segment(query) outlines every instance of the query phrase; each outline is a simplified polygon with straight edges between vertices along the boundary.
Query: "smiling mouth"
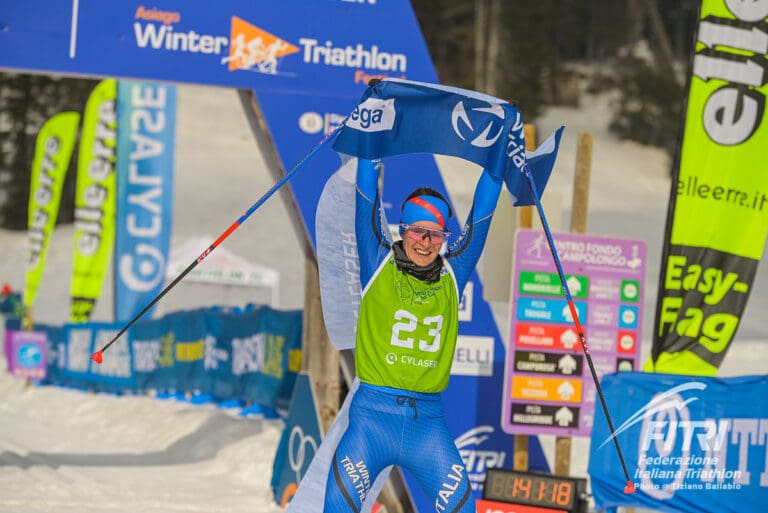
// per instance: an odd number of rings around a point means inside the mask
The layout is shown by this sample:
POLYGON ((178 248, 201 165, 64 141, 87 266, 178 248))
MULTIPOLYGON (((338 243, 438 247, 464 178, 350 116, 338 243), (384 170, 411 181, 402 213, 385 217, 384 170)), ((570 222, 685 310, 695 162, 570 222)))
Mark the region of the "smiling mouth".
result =
POLYGON ((418 254, 424 256, 428 256, 432 253, 430 252, 432 251, 423 249, 418 248, 414 248, 414 251, 418 254))

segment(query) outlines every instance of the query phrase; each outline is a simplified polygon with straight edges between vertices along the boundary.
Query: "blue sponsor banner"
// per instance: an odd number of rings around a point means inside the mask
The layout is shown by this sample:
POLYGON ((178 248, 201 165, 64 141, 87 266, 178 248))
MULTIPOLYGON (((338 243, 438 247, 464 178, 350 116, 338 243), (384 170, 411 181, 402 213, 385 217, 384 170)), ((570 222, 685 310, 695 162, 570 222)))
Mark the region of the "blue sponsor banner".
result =
POLYGON ((132 337, 130 342, 134 356, 133 369, 137 389, 142 390, 156 388, 164 391, 174 387, 169 387, 168 384, 173 382, 173 359, 168 356, 172 356, 172 334, 166 338, 164 317, 160 319, 147 319, 141 320, 128 330, 132 337))
POLYGON ((282 0, 273 2, 190 0, 165 0, 149 3, 138 0, 74 0, 66 1, 28 0, 24 2, 0 1, 0 68, 163 81, 198 83, 220 86, 288 91, 312 91, 336 94, 355 94, 373 75, 421 79, 425 72, 434 74, 431 61, 408 0, 353 1, 345 0, 282 0), (380 27, 397 27, 397 30, 379 30, 380 27))
POLYGON ((140 388, 155 388, 165 391, 202 390, 204 386, 204 364, 206 325, 205 315, 197 311, 182 311, 169 314, 160 319, 138 322, 133 329, 134 369, 140 388))
MULTIPOLYGON (((302 326, 302 311, 284 312, 280 315, 275 315, 274 310, 267 306, 261 306, 260 311, 260 317, 255 325, 260 337, 257 346, 261 355, 256 370, 244 375, 243 395, 260 404, 275 404, 273 398, 288 399, 292 393, 300 363, 300 358, 298 351, 301 346, 295 342, 301 340, 302 326)), ((278 401, 277 406, 282 407, 288 407, 287 402, 278 401)))
POLYGON ((728 513, 764 511, 768 489, 766 446, 768 431, 768 376, 750 376, 730 378, 717 378, 622 372, 603 376, 602 387, 630 477, 638 491, 627 496, 623 492, 626 481, 602 410, 596 411, 588 467, 596 509, 624 506, 683 513, 728 513))
POLYGON ((122 343, 116 343, 110 348, 109 357, 100 365, 91 360, 91 355, 106 344, 117 334, 121 327, 117 324, 107 323, 85 323, 64 325, 64 346, 59 349, 64 351, 64 366, 62 374, 69 384, 99 390, 116 390, 124 388, 129 389, 135 385, 132 370, 132 354, 130 342, 131 333, 124 333, 122 343))
POLYGON ((276 408, 286 408, 292 393, 301 358, 302 311, 298 310, 280 311, 265 306, 239 311, 215 308, 176 312, 160 319, 139 321, 122 335, 110 348, 101 365, 95 364, 89 357, 115 336, 122 325, 117 323, 94 323, 68 324, 62 327, 40 326, 35 327, 47 340, 47 383, 108 392, 145 391, 201 393, 220 401, 233 399, 276 408))
POLYGON ((230 396, 245 397, 256 403, 282 407, 291 393, 297 369, 292 363, 298 363, 295 353, 300 347, 302 323, 300 311, 282 312, 278 315, 269 307, 263 306, 257 309, 240 314, 226 313, 210 314, 206 317, 210 332, 215 333, 215 346, 217 351, 225 351, 228 357, 216 359, 211 392, 214 397, 230 396))
POLYGON ((162 290, 166 269, 172 227, 175 123, 176 115, 176 89, 173 85, 126 81, 119 81, 118 87, 117 174, 117 218, 114 273, 115 287, 115 321, 128 321, 151 301, 162 290))
MULTIPOLYGON (((56 326, 36 324, 34 327, 35 331, 39 331, 45 333, 46 337, 46 363, 47 365, 45 383, 64 383, 63 373, 66 363, 66 346, 65 331, 63 326, 56 326)), ((8 329, 6 324, 6 330, 8 329)))

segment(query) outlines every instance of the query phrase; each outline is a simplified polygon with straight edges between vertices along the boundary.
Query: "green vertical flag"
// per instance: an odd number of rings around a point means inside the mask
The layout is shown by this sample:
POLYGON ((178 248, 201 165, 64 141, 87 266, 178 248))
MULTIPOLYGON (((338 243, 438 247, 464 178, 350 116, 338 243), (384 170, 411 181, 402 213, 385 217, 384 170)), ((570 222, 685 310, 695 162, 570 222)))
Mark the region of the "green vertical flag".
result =
POLYGON ((703 0, 688 95, 686 118, 679 164, 673 185, 662 263, 652 354, 645 370, 678 374, 715 375, 735 334, 748 298, 765 243, 768 230, 768 123, 764 122, 768 79, 766 63, 768 44, 765 33, 768 2, 729 2, 725 0, 703 0))
POLYGON ((36 139, 35 152, 32 164, 30 194, 28 209, 28 225, 29 253, 26 267, 25 286, 23 303, 29 319, 43 273, 51 235, 56 223, 64 180, 70 162, 80 120, 80 114, 76 112, 62 112, 48 119, 41 128, 36 139))
POLYGON ((90 96, 86 105, 80 139, 75 200, 75 221, 73 267, 70 304, 70 321, 76 323, 88 321, 99 297, 111 259, 115 237, 116 183, 115 174, 117 117, 116 110, 117 82, 113 79, 106 79, 97 84, 90 96))

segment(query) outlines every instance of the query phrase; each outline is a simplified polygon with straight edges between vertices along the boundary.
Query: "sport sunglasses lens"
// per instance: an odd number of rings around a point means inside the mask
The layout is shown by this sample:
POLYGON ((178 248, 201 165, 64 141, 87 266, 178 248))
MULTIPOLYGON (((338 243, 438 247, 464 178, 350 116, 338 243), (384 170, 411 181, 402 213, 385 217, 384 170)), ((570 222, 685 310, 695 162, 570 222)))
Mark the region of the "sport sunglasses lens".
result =
POLYGON ((422 227, 416 226, 404 225, 405 231, 412 240, 423 240, 429 236, 430 240, 435 243, 442 243, 448 235, 448 233, 440 230, 434 230, 422 227))

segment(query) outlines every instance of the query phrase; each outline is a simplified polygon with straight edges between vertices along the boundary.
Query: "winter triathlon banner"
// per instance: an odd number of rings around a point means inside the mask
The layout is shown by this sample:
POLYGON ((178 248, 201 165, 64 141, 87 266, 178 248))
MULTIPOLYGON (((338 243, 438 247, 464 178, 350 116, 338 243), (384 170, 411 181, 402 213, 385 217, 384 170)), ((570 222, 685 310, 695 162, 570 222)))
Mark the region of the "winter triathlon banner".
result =
POLYGON ((76 112, 62 112, 48 119, 41 128, 37 136, 31 174, 30 198, 28 208, 28 223, 29 255, 27 261, 23 302, 29 316, 43 275, 50 238, 56 223, 64 180, 70 163, 80 120, 80 114, 76 112))
POLYGON ((648 373, 629 372, 606 375, 601 383, 629 475, 637 490, 634 494, 623 494, 626 481, 603 411, 596 412, 588 466, 596 510, 615 507, 637 507, 657 511, 688 513, 733 513, 765 511, 768 491, 768 457, 766 451, 768 430, 768 376, 751 376, 722 379, 681 375, 660 376, 648 373))
POLYGON ((22 2, 3 1, 1 10, 4 30, 0 30, 0 68, 54 72, 64 74, 206 84, 225 87, 359 96, 360 87, 374 76, 423 78, 423 69, 434 74, 432 63, 408 0, 277 0, 270 2, 255 2, 251 0, 160 0, 149 2, 142 0, 64 0, 52 3, 48 0, 26 0, 22 2), (379 30, 379 27, 397 27, 397 30, 379 30))
POLYGON ((238 399, 272 407, 286 407, 301 360, 302 311, 279 311, 263 306, 242 311, 226 311, 214 308, 177 312, 159 319, 138 322, 111 346, 109 358, 99 365, 90 360, 91 355, 114 337, 123 324, 115 323, 91 323, 69 324, 62 327, 37 327, 45 333, 48 343, 47 381, 54 384, 111 392, 135 391, 190 392, 209 395, 216 400, 238 399))
POLYGON ((768 2, 732 2, 724 0, 703 0, 687 105, 687 112, 679 166, 667 221, 651 360, 645 367, 650 371, 714 376, 721 364, 738 327, 766 241, 768 202, 768 162, 765 157, 768 146, 768 123, 764 123, 766 96, 768 89, 765 64, 768 51, 768 41, 765 37, 768 2))
POLYGON ((117 219, 114 268, 115 292, 114 307, 116 321, 128 321, 160 293, 164 282, 172 228, 175 124, 176 114, 176 89, 175 85, 127 81, 120 81, 118 85, 117 174, 117 219))
POLYGON ((115 173, 117 114, 116 110, 117 82, 113 79, 106 79, 97 84, 87 102, 83 119, 78 154, 78 166, 75 199, 75 221, 73 267, 70 304, 70 323, 87 322, 101 293, 105 276, 110 265, 115 236, 116 182, 115 173))

